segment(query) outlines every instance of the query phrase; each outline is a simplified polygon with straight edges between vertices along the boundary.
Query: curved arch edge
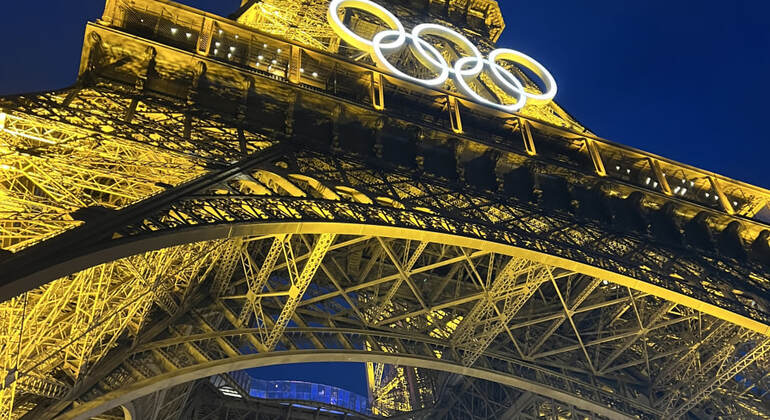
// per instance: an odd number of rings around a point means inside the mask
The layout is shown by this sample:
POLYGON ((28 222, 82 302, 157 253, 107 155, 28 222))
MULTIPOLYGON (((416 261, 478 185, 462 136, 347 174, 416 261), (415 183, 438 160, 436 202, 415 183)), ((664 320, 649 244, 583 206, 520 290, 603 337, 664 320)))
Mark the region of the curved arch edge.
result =
POLYGON ((160 390, 185 383, 229 372, 266 366, 299 363, 337 362, 374 362, 415 367, 442 371, 494 382, 514 387, 556 399, 614 420, 631 420, 631 417, 611 409, 543 385, 488 370, 463 366, 436 359, 357 350, 309 350, 254 354, 216 361, 180 369, 151 378, 105 394, 93 400, 78 406, 55 418, 59 420, 87 420, 104 412, 160 390))
POLYGON ((281 222, 277 223, 249 223, 193 227, 139 238, 116 240, 114 246, 85 253, 64 263, 58 264, 17 280, 10 284, 0 288, 0 296, 5 297, 15 289, 31 284, 45 284, 49 282, 94 266, 150 251, 197 242, 228 239, 240 237, 279 234, 313 234, 370 235, 439 243, 478 249, 521 258, 591 276, 658 297, 735 324, 766 336, 770 336, 770 326, 720 307, 668 289, 601 268, 540 252, 476 238, 429 231, 377 225, 330 222, 281 222))

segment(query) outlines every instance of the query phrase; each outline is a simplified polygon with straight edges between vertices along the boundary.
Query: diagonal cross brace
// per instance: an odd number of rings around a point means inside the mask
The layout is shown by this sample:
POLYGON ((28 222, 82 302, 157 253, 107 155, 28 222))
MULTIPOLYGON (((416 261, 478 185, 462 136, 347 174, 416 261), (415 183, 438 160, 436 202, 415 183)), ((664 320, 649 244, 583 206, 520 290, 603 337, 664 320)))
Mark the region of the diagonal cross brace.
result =
POLYGON ((513 318, 540 286, 551 278, 551 268, 524 260, 513 258, 502 269, 487 292, 487 298, 478 302, 455 332, 454 345, 463 349, 462 364, 466 366, 472 366, 493 341, 505 328, 508 322, 513 318), (516 281, 522 273, 527 275, 523 285, 517 285, 516 281), (497 308, 500 298, 504 299, 502 309, 497 308), (514 288, 522 288, 517 293, 513 293, 514 288), (481 326, 481 331, 477 331, 477 326, 481 326))
POLYGON ((278 235, 274 239, 259 271, 255 274, 253 268, 256 267, 256 263, 248 252, 242 252, 241 258, 248 287, 247 301, 244 305, 239 315, 239 320, 242 326, 246 326, 250 315, 253 311, 254 316, 260 319, 260 315, 257 306, 258 297, 264 288, 268 280, 270 275, 273 271, 280 256, 285 242, 289 241, 291 235, 278 235))
POLYGON ((701 383, 699 388, 694 392, 680 405, 674 408, 670 407, 663 416, 665 418, 678 419, 690 410, 698 405, 707 398, 714 392, 749 366, 760 360, 765 359, 770 352, 770 338, 764 337, 755 347, 750 350, 743 356, 728 367, 712 378, 707 378, 707 380, 701 383))
MULTIPOLYGON (((273 350, 281 337, 315 274, 335 239, 336 234, 322 234, 315 245, 301 273, 294 277, 292 286, 287 300, 278 318, 270 332, 265 344, 269 352, 273 350)), ((295 262, 287 261, 290 266, 295 262)))
MULTIPOLYGON (((429 242, 421 242, 415 250, 405 266, 399 267, 397 262, 392 252, 382 240, 378 238, 381 243, 381 245, 391 258, 393 263, 396 264, 399 271, 400 276, 391 286, 380 304, 375 311, 376 316, 385 316, 387 307, 391 302, 393 298, 404 281, 408 282, 411 289, 413 286, 409 277, 412 269, 427 246, 429 242)), ((419 299, 421 297, 415 296, 419 299)))

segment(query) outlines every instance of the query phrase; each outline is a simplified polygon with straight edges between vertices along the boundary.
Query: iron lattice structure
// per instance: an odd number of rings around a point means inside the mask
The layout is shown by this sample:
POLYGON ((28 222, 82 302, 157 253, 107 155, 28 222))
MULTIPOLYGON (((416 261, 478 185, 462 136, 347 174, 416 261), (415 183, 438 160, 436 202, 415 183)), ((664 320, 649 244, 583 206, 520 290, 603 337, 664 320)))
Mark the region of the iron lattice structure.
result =
MULTIPOLYGON (((253 400, 235 372, 250 367, 301 362, 357 361, 367 363, 373 413, 347 413, 355 417, 479 419, 495 418, 767 418, 770 262, 768 191, 603 140, 585 130, 554 104, 527 108, 517 115, 494 114, 458 95, 452 86, 431 90, 404 83, 353 54, 315 21, 326 2, 247 1, 233 21, 164 1, 108 1, 103 19, 88 25, 78 83, 67 90, 0 98, 0 324, 0 417, 11 419, 145 418, 149 419, 247 417, 326 418, 328 411, 299 404, 253 400)), ((482 45, 492 46, 504 24, 492 1, 404 1, 391 4, 404 19, 432 19, 455 24, 482 45)), ((361 33, 377 24, 364 16, 350 17, 361 33)))

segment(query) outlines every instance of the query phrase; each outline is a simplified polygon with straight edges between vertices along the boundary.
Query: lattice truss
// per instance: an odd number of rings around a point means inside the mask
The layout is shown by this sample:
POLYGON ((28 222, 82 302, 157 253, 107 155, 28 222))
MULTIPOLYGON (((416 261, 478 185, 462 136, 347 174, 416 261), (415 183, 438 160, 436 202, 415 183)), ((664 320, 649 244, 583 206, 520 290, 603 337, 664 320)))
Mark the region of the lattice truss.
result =
MULTIPOLYGON (((76 214, 77 210, 89 207, 117 210, 206 173, 204 164, 212 159, 234 156, 240 143, 237 130, 183 111, 184 104, 136 96, 133 91, 110 91, 94 87, 85 89, 78 88, 45 94, 31 98, 21 97, 9 99, 14 102, 14 113, 0 112, 0 249, 15 252, 80 224, 83 219, 94 214, 76 214)), ((244 135, 248 149, 254 150, 267 145, 248 132, 244 135)))
MULTIPOLYGON (((3 352, 3 403, 14 419, 30 410, 30 417, 64 411, 71 401, 89 402, 109 391, 121 392, 127 384, 155 382, 159 376, 258 353, 309 350, 365 351, 382 355, 416 356, 462 367, 477 367, 574 395, 596 405, 645 418, 680 415, 690 410, 758 416, 765 412, 765 338, 671 302, 564 269, 453 244, 398 239, 374 234, 368 236, 284 234, 191 245, 134 257, 86 270, 3 304, 3 325, 8 325, 3 352)), ((429 222, 417 213, 395 214, 404 202, 430 216, 429 209, 454 208, 471 218, 499 225, 503 217, 516 217, 540 235, 567 225, 510 207, 504 210, 436 184, 420 183, 394 172, 386 176, 353 159, 333 159, 308 151, 221 181, 119 232, 119 236, 137 236, 181 227, 253 219, 259 220, 343 218, 389 224, 399 217, 402 223, 427 227, 429 222), (362 212, 361 202, 373 204, 372 196, 387 207, 371 207, 372 213, 362 212), (328 188, 344 176, 347 187, 328 188)), ((452 396, 472 394, 477 381, 428 372, 416 362, 417 368, 380 362, 370 364, 375 410, 387 414, 438 407, 440 415, 462 418, 471 410, 477 418, 496 418, 516 393, 500 391, 497 402, 463 401, 452 396)), ((183 410, 192 387, 178 386, 153 397, 158 418, 172 418, 183 410)), ((640 252, 628 239, 610 242, 615 252, 640 252)), ((582 227, 571 240, 609 240, 582 227)), ((228 375, 222 375, 234 392, 248 392, 228 375)), ((590 413, 591 408, 566 406, 558 409, 590 413)), ((457 233, 450 220, 434 221, 457 233)))
POLYGON ((41 398, 63 399, 78 381, 88 377, 97 363, 122 341, 134 341, 145 328, 154 311, 162 311, 167 314, 177 313, 181 302, 194 285, 205 279, 223 250, 221 244, 207 243, 184 246, 153 252, 92 268, 23 295, 0 306, 0 321, 2 325, 1 372, 6 385, 0 394, 0 413, 5 413, 3 418, 16 418, 35 405, 35 400, 41 398))
MULTIPOLYGON (((186 109, 181 103, 141 97, 134 91, 107 91, 93 86, 13 99, 14 111, 0 112, 0 251, 17 252, 90 220, 98 219, 207 173, 205 164, 213 159, 230 158, 244 151, 239 144, 253 151, 267 144, 250 133, 177 110, 186 109)), ((3 326, 0 369, 5 382, 0 413, 8 414, 15 393, 61 397, 66 388, 75 382, 121 338, 133 336, 140 330, 153 301, 169 312, 175 305, 173 293, 185 288, 180 278, 157 279, 161 271, 147 272, 150 266, 179 269, 179 276, 193 276, 187 270, 207 261, 202 250, 193 246, 188 249, 163 251, 137 260, 92 269, 53 283, 0 305, 0 322, 3 326), (15 382, 13 378, 26 372, 27 379, 15 382), (122 308, 108 319, 103 314, 122 308), (25 323, 23 331, 12 327, 25 323)), ((25 404, 23 399, 16 402, 17 409, 25 404)))
POLYGON ((118 209, 164 190, 163 185, 175 185, 202 174, 204 168, 188 157, 168 153, 108 134, 112 129, 105 124, 98 134, 28 116, 0 113, 0 246, 7 251, 16 251, 49 237, 80 223, 72 213, 81 208, 99 206, 109 209, 118 209))
POLYGON ((329 1, 325 0, 303 0, 299 1, 269 0, 271 1, 247 2, 252 6, 238 18, 239 22, 258 29, 262 31, 296 41, 308 46, 325 50, 336 41, 337 37, 331 28, 326 22, 326 13, 329 1))
MULTIPOLYGON (((149 240, 183 230, 238 225, 336 223, 340 231, 290 229, 236 234, 228 238, 152 251, 86 269, 0 304, 0 416, 31 419, 82 413, 111 419, 122 414, 116 404, 131 406, 143 419, 183 418, 196 390, 192 382, 174 383, 173 378, 218 376, 218 392, 249 399, 240 375, 227 372, 259 364, 271 356, 350 358, 366 361, 375 414, 412 412, 425 418, 600 418, 604 417, 673 418, 687 414, 703 417, 767 418, 767 338, 688 307, 650 295, 650 284, 767 325, 770 319, 766 305, 767 271, 755 257, 748 258, 738 235, 737 255, 683 244, 683 230, 670 218, 674 238, 665 244, 660 224, 629 218, 634 190, 667 191, 666 201, 682 195, 696 203, 722 201, 723 208, 751 218, 764 204, 720 192, 715 180, 691 170, 603 145, 607 186, 584 174, 591 141, 569 141, 568 148, 554 146, 563 139, 522 120, 505 130, 505 144, 492 151, 499 160, 486 160, 488 149, 455 139, 457 150, 427 148, 404 165, 384 162, 393 147, 360 127, 353 142, 341 134, 343 121, 322 122, 337 92, 326 89, 322 102, 303 90, 304 103, 270 101, 261 94, 293 95, 274 73, 250 85, 209 60, 211 78, 259 88, 236 91, 238 109, 216 112, 198 105, 203 71, 180 68, 180 51, 172 51, 174 68, 154 67, 155 49, 140 57, 125 52, 137 41, 122 37, 123 53, 110 57, 104 44, 92 48, 79 86, 65 91, 0 99, 0 247, 13 252, 42 249, 64 230, 90 233, 59 253, 108 248, 123 239, 149 240), (525 158, 510 153, 511 133, 525 136, 535 134, 542 159, 533 164, 536 176, 569 178, 575 196, 564 186, 567 203, 556 203, 545 181, 517 189, 525 158), (581 273, 579 263, 639 280, 640 291, 581 273), (499 252, 512 246, 541 252, 576 264, 553 265, 499 252), (123 65, 131 68, 117 84, 94 77, 96 70, 108 72, 123 65), (173 95, 148 95, 144 88, 151 78, 173 95), (197 187, 168 201, 165 197, 190 181, 197 187), (489 187, 479 188, 472 179, 485 168, 489 187), (591 204, 608 201, 613 207, 590 215, 591 204), (128 385, 146 391, 138 401, 127 395, 128 385), (482 240, 500 253, 460 240, 482 240), (414 232, 443 234, 422 240, 414 232), (312 134, 311 144, 302 144, 303 132, 312 134), (594 196, 577 196, 579 189, 594 191, 594 196), (681 185, 663 185, 666 175, 681 185), (226 170, 235 173, 208 181, 226 170), (343 153, 344 144, 360 152, 343 153), (266 148, 273 158, 260 158, 266 148)), ((382 118, 390 130, 402 126, 403 121, 357 109, 348 116, 366 121, 382 118)), ((297 19, 315 19, 308 1, 306 9, 286 8, 297 19)), ((420 131, 421 146, 450 142, 420 131)), ((667 208, 654 199, 647 212, 652 221, 667 208)), ((184 35, 170 18, 154 29, 184 35)), ((679 202, 685 220, 696 219, 687 204, 679 202)), ((407 156, 408 144, 397 143, 398 155, 407 156)))
POLYGON ((132 257, 90 269, 3 305, 4 343, 4 374, 9 385, 2 392, 5 410, 13 404, 12 419, 36 407, 32 418, 67 408, 68 400, 88 403, 78 408, 105 407, 104 401, 119 401, 130 383, 147 385, 155 418, 177 418, 185 408, 193 384, 164 389, 160 377, 197 370, 205 377, 219 364, 223 387, 248 399, 248 390, 227 373, 227 360, 253 360, 255 367, 266 352, 370 354, 417 358, 398 365, 374 366, 381 414, 428 410, 434 418, 534 418, 550 411, 569 418, 601 418, 590 409, 563 402, 564 395, 576 395, 591 404, 640 418, 677 417, 692 409, 744 417, 767 417, 766 355, 770 342, 754 333, 671 302, 559 268, 456 245, 370 236, 296 234, 250 237, 182 246, 132 257), (453 366, 480 368, 476 380, 424 369, 426 360, 453 366), (547 388, 526 392, 500 385, 507 379, 547 388), (372 317, 373 308, 388 308, 384 316, 372 317))
MULTIPOLYGON (((419 357, 417 368, 380 362, 370 364, 375 407, 383 414, 437 408, 441 415, 463 418, 469 411, 479 418, 497 418, 502 408, 512 406, 515 391, 499 391, 495 404, 473 400, 463 401, 452 396, 473 394, 478 382, 424 370, 419 362, 427 359, 456 366, 483 368, 519 380, 578 395, 590 404, 645 418, 680 415, 691 410, 761 416, 765 411, 765 355, 768 342, 755 334, 674 303, 560 268, 448 243, 403 240, 381 235, 284 234, 196 244, 149 253, 89 269, 4 303, 3 405, 14 419, 27 412, 33 418, 66 410, 71 401, 89 402, 110 391, 120 392, 130 383, 153 383, 162 375, 268 352, 323 350, 419 357)), ((241 220, 326 219, 354 220, 425 227, 435 222, 454 232, 471 231, 444 219, 425 219, 417 212, 398 214, 404 203, 430 217, 432 209, 452 208, 472 219, 499 225, 504 217, 520 221, 539 234, 550 238, 550 229, 568 229, 568 225, 511 207, 494 206, 436 183, 421 183, 395 172, 385 175, 352 158, 334 159, 307 150, 223 180, 119 232, 119 236, 143 235, 176 228, 241 220), (348 186, 328 188, 344 178, 348 186)), ((172 418, 183 410, 192 387, 188 384, 153 395, 156 418, 172 418)), ((574 241, 609 241, 603 232, 583 227, 570 235, 574 241)), ((610 240, 613 252, 640 252, 629 238, 610 240)), ((537 410, 570 410, 575 413, 590 412, 590 408, 543 402, 537 410)), ((230 375, 223 375, 230 390, 247 393, 230 375)), ((151 135, 132 142, 147 148, 151 135)), ((86 113, 62 108, 66 116, 86 113)))
POLYGON ((597 420, 606 418, 554 399, 538 395, 528 391, 502 386, 493 382, 477 380, 457 386, 453 391, 463 393, 454 395, 448 399, 450 406, 444 409, 437 409, 437 415, 442 415, 445 419, 491 418, 508 420, 521 419, 564 419, 597 420))

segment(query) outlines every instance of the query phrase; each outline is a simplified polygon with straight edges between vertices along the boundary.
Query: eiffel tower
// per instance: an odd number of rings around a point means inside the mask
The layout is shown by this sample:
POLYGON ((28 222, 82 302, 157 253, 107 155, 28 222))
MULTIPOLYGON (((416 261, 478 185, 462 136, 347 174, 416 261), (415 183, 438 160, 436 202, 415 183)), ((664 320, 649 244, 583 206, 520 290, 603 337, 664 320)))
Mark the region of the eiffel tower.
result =
MULTIPOLYGON (((78 81, 65 90, 0 97, 0 419, 330 419, 334 418, 461 419, 770 419, 770 216, 770 191, 596 137, 554 102, 531 104, 511 114, 473 100, 453 82, 430 88, 395 75, 341 38, 327 22, 328 0, 248 0, 228 19, 165 0, 107 0, 102 18, 87 25, 78 81), (366 410, 348 410, 315 401, 265 399, 255 395, 245 369, 305 362, 365 362, 370 395, 366 410)), ((493 49, 505 25, 498 3, 492 0, 395 0, 382 3, 409 28, 430 21, 462 33, 486 53, 493 49)), ((346 26, 363 36, 387 29, 375 16, 349 6, 343 16, 346 26)), ((528 93, 542 88, 525 68, 507 62, 505 69, 521 78, 528 93)), ((506 97, 482 76, 473 87, 486 98, 506 97)), ((411 75, 427 72, 405 53, 397 63, 411 75)), ((444 41, 425 36, 443 57, 458 53, 444 41)))

